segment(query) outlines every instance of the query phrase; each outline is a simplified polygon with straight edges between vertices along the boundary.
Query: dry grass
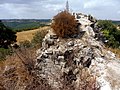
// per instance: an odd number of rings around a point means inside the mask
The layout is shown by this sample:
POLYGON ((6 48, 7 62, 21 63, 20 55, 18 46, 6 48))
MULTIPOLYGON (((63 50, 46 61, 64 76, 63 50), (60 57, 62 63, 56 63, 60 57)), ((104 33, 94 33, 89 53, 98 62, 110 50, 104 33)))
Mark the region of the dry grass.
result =
POLYGON ((27 40, 31 41, 35 33, 38 31, 49 29, 51 27, 45 26, 47 27, 44 27, 32 30, 19 32, 15 35, 17 35, 17 43, 22 42, 26 40, 27 40))
POLYGON ((45 82, 42 78, 38 78, 34 72, 31 71, 34 71, 35 57, 36 59, 35 55, 35 51, 37 51, 32 49, 20 48, 22 49, 14 50, 15 53, 11 56, 7 58, 4 62, 0 63, 0 90, 39 90, 41 87, 41 90, 52 90, 50 86, 48 85, 46 81, 45 82))

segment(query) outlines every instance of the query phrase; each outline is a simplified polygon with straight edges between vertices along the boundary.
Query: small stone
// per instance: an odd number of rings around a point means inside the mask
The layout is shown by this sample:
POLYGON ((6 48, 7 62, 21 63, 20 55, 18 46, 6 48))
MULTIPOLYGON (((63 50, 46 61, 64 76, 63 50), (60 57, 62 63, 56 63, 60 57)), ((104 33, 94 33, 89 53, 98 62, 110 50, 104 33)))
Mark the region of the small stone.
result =
POLYGON ((56 35, 50 35, 50 39, 58 39, 58 36, 56 35))
POLYGON ((48 58, 48 55, 44 53, 44 54, 41 55, 41 58, 48 58))
POLYGON ((60 62, 61 67, 63 68, 64 67, 66 62, 60 62))
POLYGON ((77 74, 79 72, 79 68, 76 68, 73 72, 73 74, 77 74))
POLYGON ((37 59, 37 63, 39 63, 43 61, 41 58, 39 59, 37 59))
POLYGON ((48 55, 53 55, 53 51, 47 50, 44 52, 48 55))
POLYGON ((116 55, 110 51, 108 51, 107 54, 108 56, 107 57, 111 58, 115 58, 116 55))
POLYGON ((60 39, 58 37, 57 42, 60 42, 60 39))
POLYGON ((102 58, 98 58, 100 57, 94 59, 99 63, 103 63, 103 61, 106 61, 102 58))
POLYGON ((50 45, 48 46, 54 45, 54 40, 50 39, 48 39, 47 41, 46 39, 46 44, 50 45))
POLYGON ((73 50, 66 50, 64 54, 64 58, 66 59, 70 59, 68 58, 72 59, 74 55, 73 52, 73 50))
POLYGON ((64 60, 64 56, 58 56, 58 59, 59 61, 64 60))
POLYGON ((57 50, 53 52, 55 53, 54 54, 58 56, 62 56, 63 54, 61 51, 57 50))
POLYGON ((74 46, 74 41, 71 41, 67 44, 69 47, 74 46))

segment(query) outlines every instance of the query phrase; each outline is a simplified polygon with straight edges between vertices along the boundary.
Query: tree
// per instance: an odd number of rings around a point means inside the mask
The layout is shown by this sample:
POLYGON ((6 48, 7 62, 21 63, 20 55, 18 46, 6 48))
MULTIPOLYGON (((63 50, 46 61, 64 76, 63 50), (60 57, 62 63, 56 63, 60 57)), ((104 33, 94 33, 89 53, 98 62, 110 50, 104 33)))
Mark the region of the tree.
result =
POLYGON ((40 46, 41 48, 43 40, 45 36, 48 32, 47 30, 42 30, 37 32, 36 32, 34 36, 33 37, 32 41, 31 41, 34 47, 35 46, 40 46))
POLYGON ((9 28, 4 25, 0 19, 0 48, 6 48, 7 49, 9 45, 14 44, 12 43, 16 42, 16 37, 18 37, 14 34, 17 34, 9 28))
POLYGON ((63 11, 59 13, 55 16, 54 16, 53 20, 54 20, 51 26, 53 29, 53 30, 58 36, 63 37, 73 36, 73 35, 78 33, 77 26, 77 20, 76 22, 75 17, 68 12, 67 11, 63 11))
POLYGON ((120 31, 118 30, 117 30, 116 26, 111 22, 113 21, 105 20, 101 20, 99 21, 98 22, 98 27, 101 28, 101 32, 102 32, 104 36, 108 41, 106 44, 110 47, 114 48, 118 48, 120 45, 120 38, 119 40, 120 35, 120 31))

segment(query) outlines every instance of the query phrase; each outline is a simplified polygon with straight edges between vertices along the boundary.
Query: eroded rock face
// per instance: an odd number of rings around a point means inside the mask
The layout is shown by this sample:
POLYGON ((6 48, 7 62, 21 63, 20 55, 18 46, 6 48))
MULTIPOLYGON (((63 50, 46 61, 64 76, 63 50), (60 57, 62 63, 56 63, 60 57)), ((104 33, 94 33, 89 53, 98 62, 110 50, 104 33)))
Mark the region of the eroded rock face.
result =
POLYGON ((111 52, 106 50, 102 42, 96 40, 95 37, 95 33, 92 27, 88 26, 87 26, 79 33, 77 38, 69 38, 65 39, 57 37, 51 30, 49 32, 45 37, 43 41, 42 48, 40 48, 37 52, 38 58, 37 56, 36 65, 38 76, 42 77, 48 80, 49 84, 56 90, 85 90, 86 87, 86 90, 99 90, 97 89, 104 90, 119 90, 120 88, 120 83, 119 79, 120 75, 120 63, 116 57, 114 53, 111 52), (65 89, 65 86, 68 86, 66 85, 71 86, 70 89, 65 89), (87 82, 88 84, 84 83, 87 82), (49 43, 47 42, 50 41, 49 43))

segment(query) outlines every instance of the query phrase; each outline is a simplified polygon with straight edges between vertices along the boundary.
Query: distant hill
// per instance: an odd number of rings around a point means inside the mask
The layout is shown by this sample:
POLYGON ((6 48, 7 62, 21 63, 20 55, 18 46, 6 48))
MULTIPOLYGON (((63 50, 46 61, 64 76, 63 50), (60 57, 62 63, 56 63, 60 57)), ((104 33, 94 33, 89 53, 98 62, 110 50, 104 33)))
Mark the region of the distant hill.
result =
POLYGON ((120 25, 120 21, 112 21, 114 24, 119 25, 120 25))
POLYGON ((40 28, 38 27, 48 26, 51 20, 49 19, 3 19, 2 22, 8 27, 12 29, 17 32, 29 30, 34 29, 40 28))

